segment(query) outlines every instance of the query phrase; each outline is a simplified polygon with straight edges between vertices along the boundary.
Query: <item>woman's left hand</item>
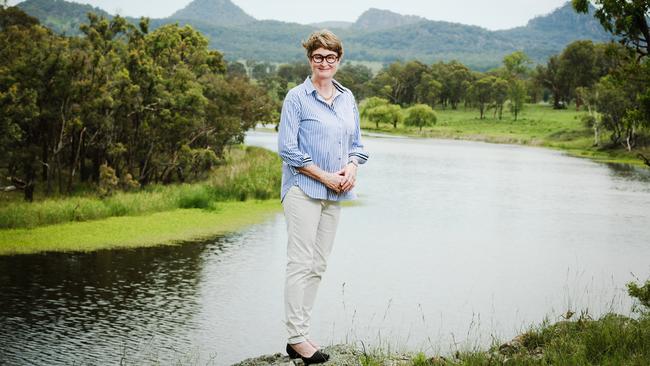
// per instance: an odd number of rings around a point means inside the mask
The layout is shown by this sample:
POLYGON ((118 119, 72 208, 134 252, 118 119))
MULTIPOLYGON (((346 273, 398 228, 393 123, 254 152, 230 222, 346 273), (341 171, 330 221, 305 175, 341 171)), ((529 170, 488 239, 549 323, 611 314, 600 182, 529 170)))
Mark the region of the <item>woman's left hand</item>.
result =
POLYGON ((347 192, 354 188, 356 182, 357 166, 352 163, 348 163, 344 168, 336 173, 344 177, 343 181, 341 183, 341 192, 347 192))

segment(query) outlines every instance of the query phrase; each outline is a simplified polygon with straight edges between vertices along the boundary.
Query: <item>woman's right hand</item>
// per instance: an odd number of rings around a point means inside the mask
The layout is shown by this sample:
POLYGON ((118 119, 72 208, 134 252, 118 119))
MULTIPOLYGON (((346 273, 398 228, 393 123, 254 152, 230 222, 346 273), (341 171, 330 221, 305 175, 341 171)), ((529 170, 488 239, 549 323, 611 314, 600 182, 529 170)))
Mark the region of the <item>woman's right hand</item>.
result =
POLYGON ((336 192, 337 193, 341 193, 342 189, 342 184, 345 178, 341 175, 340 175, 333 173, 326 173, 322 179, 322 183, 328 188, 336 192))

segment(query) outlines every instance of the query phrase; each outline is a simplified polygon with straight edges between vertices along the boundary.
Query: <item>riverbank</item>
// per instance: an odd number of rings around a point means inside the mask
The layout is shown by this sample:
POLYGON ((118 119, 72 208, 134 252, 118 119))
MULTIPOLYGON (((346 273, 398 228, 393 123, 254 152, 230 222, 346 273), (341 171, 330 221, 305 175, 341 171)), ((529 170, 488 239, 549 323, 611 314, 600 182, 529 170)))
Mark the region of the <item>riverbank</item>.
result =
POLYGON ((491 113, 487 113, 485 119, 480 120, 478 110, 460 107, 456 110, 446 109, 436 109, 437 123, 430 127, 424 127, 421 131, 416 127, 409 127, 399 123, 396 129, 391 124, 379 124, 378 128, 374 122, 362 121, 361 127, 365 131, 412 137, 439 138, 515 144, 544 147, 561 150, 573 156, 590 158, 597 161, 629 164, 637 166, 645 166, 636 154, 640 153, 650 157, 650 147, 639 148, 631 152, 626 151, 622 146, 604 147, 609 141, 609 133, 601 133, 601 146, 594 146, 594 133, 592 129, 584 125, 580 117, 587 113, 573 109, 555 110, 550 105, 528 104, 515 122, 510 113, 504 113, 502 121, 497 119, 491 113))
POLYGON ((28 203, 19 199, 19 192, 14 192, 12 197, 5 193, 0 212, 0 255, 22 254, 52 251, 89 251, 102 249, 142 247, 198 240, 239 230, 248 225, 261 221, 280 210, 278 187, 281 179, 280 160, 276 154, 265 149, 254 147, 237 146, 230 149, 224 163, 213 170, 207 178, 200 182, 147 187, 133 192, 118 192, 103 198, 93 191, 69 197, 48 198, 41 195, 36 202, 28 203))
MULTIPOLYGON (((594 321, 587 310, 579 312, 568 311, 563 316, 564 320, 552 323, 546 320, 504 343, 494 340, 490 349, 464 349, 455 344, 451 353, 444 355, 428 355, 422 352, 416 353, 398 353, 383 349, 367 349, 363 343, 360 347, 352 345, 338 345, 324 348, 325 352, 330 354, 331 360, 324 365, 367 366, 401 365, 419 366, 536 365, 650 365, 650 279, 641 284, 632 282, 627 284, 627 292, 635 301, 630 317, 609 312, 594 321)), ((278 353, 245 360, 232 366, 276 366, 293 364, 286 355, 278 353)))
POLYGON ((50 251, 89 251, 105 249, 129 248, 176 244, 183 242, 199 240, 238 231, 249 225, 257 223, 269 218, 281 210, 279 200, 270 200, 262 201, 250 200, 248 201, 228 201, 215 203, 212 209, 179 209, 138 216, 123 216, 83 222, 75 222, 31 228, 0 230, 0 255, 26 254, 50 251))
MULTIPOLYGON (((348 345, 337 345, 323 348, 325 352, 330 354, 331 360, 323 365, 350 366, 466 366, 489 365, 637 365, 650 365, 650 317, 646 314, 637 319, 615 314, 608 314, 597 320, 591 320, 587 313, 571 321, 562 321, 552 324, 545 323, 524 333, 505 343, 498 343, 486 350, 460 350, 444 355, 428 355, 424 353, 397 353, 379 349, 367 351, 360 347, 348 345)), ((288 356, 278 353, 245 360, 232 366, 289 366, 294 365, 288 356)), ((301 364, 298 360, 296 365, 301 364)))

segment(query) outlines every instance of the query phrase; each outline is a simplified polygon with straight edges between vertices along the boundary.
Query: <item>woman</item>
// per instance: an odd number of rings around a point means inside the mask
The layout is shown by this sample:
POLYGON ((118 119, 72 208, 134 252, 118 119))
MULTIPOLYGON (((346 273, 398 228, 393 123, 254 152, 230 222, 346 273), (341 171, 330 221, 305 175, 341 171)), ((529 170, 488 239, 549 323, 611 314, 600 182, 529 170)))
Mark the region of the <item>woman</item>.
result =
POLYGON ((302 83, 289 91, 284 101, 279 129, 279 154, 283 161, 281 197, 287 224, 288 236, 285 297, 286 324, 289 335, 286 351, 291 358, 302 358, 305 364, 325 363, 330 357, 318 349, 318 345, 310 338, 310 318, 319 284, 327 265, 327 259, 332 247, 340 212, 340 201, 356 198, 353 189, 356 183, 357 167, 368 159, 360 140, 359 115, 354 97, 350 90, 339 84, 334 78, 343 53, 341 41, 331 32, 325 30, 312 33, 304 44, 312 74, 302 83))

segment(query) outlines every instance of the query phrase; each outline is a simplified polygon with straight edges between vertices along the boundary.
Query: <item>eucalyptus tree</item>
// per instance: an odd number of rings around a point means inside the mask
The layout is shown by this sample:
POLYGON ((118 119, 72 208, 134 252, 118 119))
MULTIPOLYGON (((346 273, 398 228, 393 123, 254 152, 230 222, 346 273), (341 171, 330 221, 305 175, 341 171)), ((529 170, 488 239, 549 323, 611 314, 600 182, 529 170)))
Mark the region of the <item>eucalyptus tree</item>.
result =
MULTIPOLYGON (((505 72, 504 73, 507 83, 505 86, 505 93, 510 102, 510 110, 513 114, 516 122, 518 115, 523 108, 528 93, 526 80, 530 72, 529 66, 531 62, 530 58, 522 51, 517 51, 504 57, 503 62, 505 72)), ((503 104, 501 104, 500 112, 502 111, 503 104)), ((499 119, 501 119, 501 113, 499 114, 499 119)))
POLYGON ((510 83, 508 87, 508 95, 510 103, 510 111, 514 116, 514 120, 516 121, 520 112, 521 112, 523 108, 528 94, 526 84, 524 80, 516 79, 510 83))
POLYGON ((68 90, 62 79, 67 76, 61 71, 67 61, 65 56, 66 40, 42 26, 35 20, 16 8, 2 8, 0 12, 0 45, 0 86, 0 143, 0 160, 12 181, 23 189, 25 199, 31 202, 40 170, 42 179, 51 182, 53 165, 53 156, 61 152, 64 145, 69 122, 64 111, 60 109, 62 100, 68 90))
POLYGON ((485 110, 488 106, 492 100, 493 87, 496 77, 492 76, 483 76, 471 84, 468 92, 469 98, 473 103, 474 105, 478 107, 480 115, 480 119, 484 119, 485 110))

